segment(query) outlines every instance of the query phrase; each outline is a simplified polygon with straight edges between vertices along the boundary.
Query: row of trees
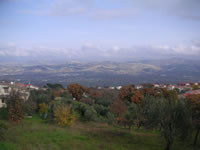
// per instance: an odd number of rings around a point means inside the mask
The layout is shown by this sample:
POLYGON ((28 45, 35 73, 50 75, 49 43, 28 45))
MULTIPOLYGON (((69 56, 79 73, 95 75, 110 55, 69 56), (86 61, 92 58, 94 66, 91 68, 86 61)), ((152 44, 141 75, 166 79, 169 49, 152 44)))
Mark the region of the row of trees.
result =
POLYGON ((193 145, 196 146, 197 141, 199 133, 200 117, 200 95, 192 95, 184 99, 179 99, 176 90, 169 91, 165 89, 160 89, 157 91, 152 88, 148 88, 141 90, 137 90, 130 86, 126 86, 128 87, 123 87, 120 91, 118 100, 114 101, 113 105, 111 105, 111 110, 115 115, 117 122, 122 125, 126 126, 130 129, 132 126, 148 128, 154 129, 158 129, 164 138, 166 142, 165 150, 171 150, 175 138, 179 138, 183 140, 191 135, 192 131, 196 131, 193 145))
POLYGON ((179 99, 176 90, 169 91, 165 89, 156 89, 149 87, 139 90, 136 89, 132 86, 126 86, 119 90, 121 91, 105 89, 99 90, 91 88, 89 89, 78 84, 71 84, 65 90, 62 86, 55 84, 57 85, 48 85, 48 90, 32 91, 29 100, 23 104, 18 96, 14 93, 10 96, 8 106, 8 119, 19 123, 23 119, 23 115, 31 115, 37 112, 46 122, 51 123, 55 122, 62 126, 72 126, 76 120, 85 121, 101 121, 125 127, 131 130, 132 127, 152 129, 160 131, 161 134, 166 142, 165 150, 170 150, 176 138, 183 140, 187 139, 193 133, 195 134, 193 146, 197 145, 198 138, 200 131, 200 95, 193 95, 189 96, 185 99, 179 99), (59 99, 55 98, 59 96, 59 99))

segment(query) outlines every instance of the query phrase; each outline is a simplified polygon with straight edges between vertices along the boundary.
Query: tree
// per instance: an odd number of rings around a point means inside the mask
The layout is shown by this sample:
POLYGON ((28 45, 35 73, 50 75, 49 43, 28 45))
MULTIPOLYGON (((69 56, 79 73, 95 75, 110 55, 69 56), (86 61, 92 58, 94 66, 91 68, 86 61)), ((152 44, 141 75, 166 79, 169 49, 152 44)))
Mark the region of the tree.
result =
POLYGON ((4 132, 7 128, 7 127, 4 123, 0 122, 0 142, 3 138, 4 140, 4 132))
POLYGON ((198 139, 198 137, 200 133, 200 94, 196 94, 198 95, 190 95, 186 97, 187 100, 189 104, 190 110, 191 108, 192 116, 192 123, 193 127, 196 131, 194 140, 193 145, 196 146, 198 139))
POLYGON ((39 112, 40 107, 38 106, 42 103, 49 104, 51 101, 52 100, 54 99, 53 92, 53 90, 45 90, 47 91, 41 90, 37 90, 39 91, 31 91, 30 94, 29 101, 33 101, 31 102, 36 104, 33 104, 36 106, 35 111, 38 112, 39 112))
POLYGON ((162 93, 161 93, 163 97, 172 101, 177 100, 178 100, 178 94, 176 90, 168 90, 165 88, 161 89, 162 91, 162 93))
POLYGON ((63 89, 63 86, 60 84, 53 84, 47 83, 47 86, 52 89, 63 89))
POLYGON ((183 100, 176 100, 169 98, 170 99, 162 98, 157 99, 153 98, 149 98, 151 99, 145 99, 142 101, 143 105, 143 110, 144 108, 143 114, 145 118, 145 122, 144 126, 150 128, 148 127, 155 128, 159 128, 162 136, 163 136, 166 142, 165 150, 171 150, 174 140, 175 137, 181 137, 179 138, 184 139, 188 136, 190 127, 190 119, 191 121, 189 110, 187 107, 186 102, 183 100))
POLYGON ((111 108, 110 108, 112 113, 115 114, 116 119, 119 124, 122 120, 123 118, 123 116, 127 110, 127 106, 126 105, 122 100, 118 99, 119 100, 114 101, 112 105, 111 104, 111 108))
POLYGON ((67 88, 70 93, 72 94, 73 98, 74 98, 79 101, 80 101, 80 100, 83 95, 83 94, 88 92, 88 89, 79 84, 70 84, 67 88))
POLYGON ((157 92, 156 89, 152 88, 145 88, 143 89, 144 95, 145 96, 152 96, 156 97, 159 96, 158 90, 157 92))
POLYGON ((193 85, 192 88, 194 90, 198 90, 200 87, 199 85, 193 85))
POLYGON ((55 107, 54 112, 54 118, 57 123, 61 126, 72 126, 77 118, 77 117, 72 109, 72 107, 70 104, 69 106, 65 105, 59 105, 55 107))
POLYGON ((131 86, 126 86, 120 89, 119 98, 122 100, 128 101, 128 102, 137 104, 141 102, 140 101, 144 98, 143 92, 142 94, 142 91, 136 89, 131 86))
POLYGON ((19 95, 20 94, 15 91, 12 91, 8 99, 8 105, 7 103, 8 109, 8 119, 12 121, 17 122, 21 121, 24 117, 22 102, 22 100, 19 95))
POLYGON ((48 114, 48 105, 44 103, 40 103, 42 104, 39 104, 40 110, 39 109, 40 115, 43 119, 46 119, 48 114))
POLYGON ((73 109, 77 112, 78 112, 82 120, 87 121, 96 121, 97 119, 97 113, 93 106, 91 106, 87 104, 80 102, 77 101, 73 103, 73 109))

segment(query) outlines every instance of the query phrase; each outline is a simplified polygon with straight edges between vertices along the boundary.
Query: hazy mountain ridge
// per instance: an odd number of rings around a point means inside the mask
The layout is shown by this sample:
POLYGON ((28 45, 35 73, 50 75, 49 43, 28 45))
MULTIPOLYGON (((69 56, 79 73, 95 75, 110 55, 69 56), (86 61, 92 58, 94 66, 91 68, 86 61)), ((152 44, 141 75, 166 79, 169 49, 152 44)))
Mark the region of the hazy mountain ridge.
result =
POLYGON ((168 83, 190 81, 200 81, 200 60, 188 60, 184 59, 172 58, 173 59, 159 60, 151 60, 127 62, 113 62, 109 61, 101 62, 68 62, 64 64, 59 64, 51 65, 53 64, 29 65, 8 65, 0 64, 0 79, 16 80, 26 82, 30 81, 39 85, 42 85, 49 82, 58 82, 66 85, 72 82, 78 82, 87 85, 104 85, 106 84, 111 85, 128 84, 134 83, 157 82, 163 82, 168 83))

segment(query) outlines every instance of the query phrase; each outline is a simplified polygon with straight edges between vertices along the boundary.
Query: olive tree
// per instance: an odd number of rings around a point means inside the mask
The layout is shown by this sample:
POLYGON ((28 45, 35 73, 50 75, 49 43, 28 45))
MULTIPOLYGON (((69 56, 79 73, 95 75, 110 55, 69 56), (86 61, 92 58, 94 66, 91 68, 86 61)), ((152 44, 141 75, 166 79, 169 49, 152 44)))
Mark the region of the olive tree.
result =
POLYGON ((143 110, 142 112, 141 112, 144 117, 144 126, 148 128, 155 128, 159 129, 161 134, 164 138, 166 142, 165 150, 171 150, 175 137, 178 137, 182 139, 186 138, 188 136, 190 127, 191 121, 190 113, 186 105, 186 104, 185 100, 176 100, 169 98, 155 98, 151 97, 149 98, 145 98, 142 102, 141 106, 143 110))

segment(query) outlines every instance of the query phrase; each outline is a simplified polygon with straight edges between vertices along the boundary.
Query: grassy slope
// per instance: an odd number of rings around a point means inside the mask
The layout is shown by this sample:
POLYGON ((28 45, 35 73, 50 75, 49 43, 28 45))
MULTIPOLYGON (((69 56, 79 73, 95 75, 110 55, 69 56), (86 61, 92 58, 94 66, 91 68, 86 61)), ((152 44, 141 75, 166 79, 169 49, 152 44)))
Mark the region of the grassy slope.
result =
MULTIPOLYGON (((36 117, 30 119, 25 119, 23 124, 17 125, 12 125, 8 123, 9 128, 6 132, 5 142, 0 142, 0 150, 159 150, 163 149, 164 143, 162 139, 159 135, 159 133, 142 130, 132 130, 131 133, 127 130, 114 127, 103 124, 91 123, 78 123, 72 128, 61 128, 57 126, 53 125, 46 124, 40 119, 36 117)), ((189 150, 193 148, 186 142, 185 144, 176 142, 173 149, 176 150, 189 150)))

